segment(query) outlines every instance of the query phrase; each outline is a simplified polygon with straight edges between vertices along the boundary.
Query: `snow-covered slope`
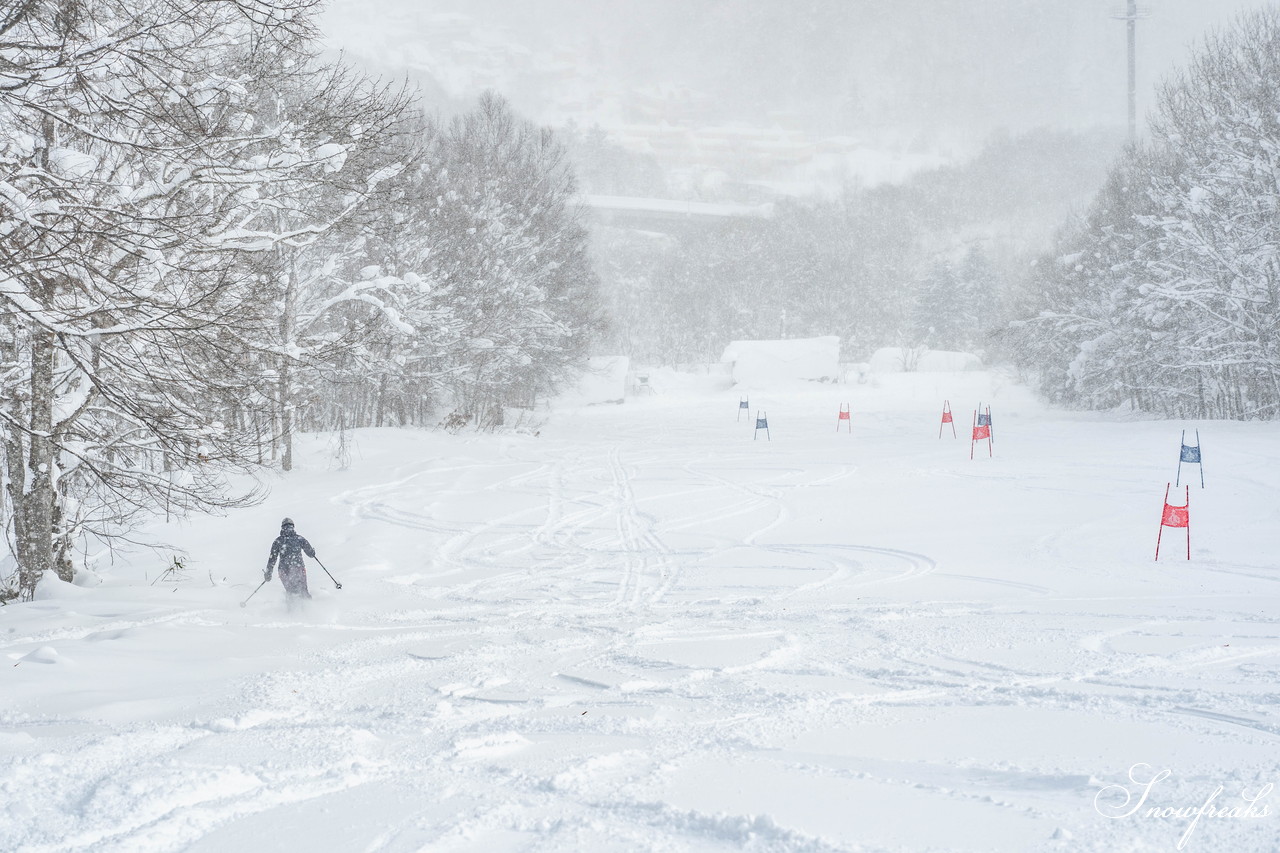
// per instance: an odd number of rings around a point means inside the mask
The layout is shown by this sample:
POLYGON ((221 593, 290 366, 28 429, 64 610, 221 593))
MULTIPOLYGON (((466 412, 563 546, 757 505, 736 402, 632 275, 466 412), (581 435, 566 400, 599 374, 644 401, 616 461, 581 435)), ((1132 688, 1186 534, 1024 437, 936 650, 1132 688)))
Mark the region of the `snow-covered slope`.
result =
POLYGON ((681 393, 674 381, 624 405, 561 410, 530 434, 497 436, 387 430, 359 432, 350 470, 335 470, 330 437, 315 437, 300 470, 279 480, 265 505, 227 517, 172 524, 162 533, 191 552, 185 578, 160 577, 166 558, 122 554, 94 590, 47 582, 39 602, 0 608, 0 849, 28 851, 638 851, 1138 851, 1182 849, 1255 853, 1277 849, 1276 753, 1280 562, 1276 556, 1278 424, 1138 422, 1047 411, 1017 387, 982 373, 891 375, 864 385, 801 385, 769 391, 770 441, 739 414, 737 391, 681 393), (283 515, 292 516, 343 589, 311 562, 312 603, 291 613, 275 580, 239 607, 260 582, 269 544, 283 515), (1165 484, 1175 476, 1179 431, 1198 426, 1204 443, 1206 489, 1191 467, 1191 562, 1178 530, 1166 529, 1160 563, 1152 559, 1165 484), (979 401, 992 406, 995 456, 971 452, 963 431, 979 401), (937 436, 942 399, 950 398, 963 437, 937 436), (1237 813, 1191 818, 1221 785, 1214 805, 1237 813), (853 434, 835 431, 844 402, 852 408, 853 434), (1269 812, 1247 818, 1244 792, 1269 812))

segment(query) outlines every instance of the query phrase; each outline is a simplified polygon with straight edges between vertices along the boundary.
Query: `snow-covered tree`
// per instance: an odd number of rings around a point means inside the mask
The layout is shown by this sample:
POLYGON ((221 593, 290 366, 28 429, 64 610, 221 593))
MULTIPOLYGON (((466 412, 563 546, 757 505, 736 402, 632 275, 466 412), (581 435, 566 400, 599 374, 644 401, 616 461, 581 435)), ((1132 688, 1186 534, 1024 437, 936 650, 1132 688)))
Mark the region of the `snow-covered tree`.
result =
POLYGON ((1167 408, 1178 412, 1248 417, 1280 415, 1280 11, 1273 7, 1243 16, 1233 29, 1211 37, 1186 71, 1163 87, 1153 134, 1169 152, 1172 167, 1154 176, 1152 195, 1160 211, 1148 221, 1160 229, 1158 262, 1149 266, 1146 297, 1148 323, 1163 333, 1174 368, 1160 372, 1167 408))
POLYGON ((476 108, 443 125, 424 117, 412 166, 386 185, 375 203, 377 214, 367 228, 363 254, 385 280, 398 282, 401 317, 410 330, 389 340, 376 409, 380 420, 391 406, 409 412, 413 404, 398 398, 406 392, 448 398, 456 415, 484 428, 500 424, 503 406, 527 404, 554 387, 582 362, 599 329, 596 278, 587 258, 587 235, 573 202, 576 183, 555 135, 516 116, 502 98, 486 93, 476 108))
POLYGON ((1242 16, 1235 27, 1209 39, 1186 70, 1164 84, 1153 121, 1153 143, 1131 149, 1116 167, 1086 220, 1061 238, 1053 260, 1040 264, 1034 284, 1040 298, 1029 307, 1038 315, 1018 323, 1024 361, 1039 370, 1045 390, 1060 400, 1088 406, 1130 405, 1172 416, 1217 417, 1275 417, 1280 411, 1280 152, 1280 10, 1269 9, 1242 16))
POLYGON ((357 226, 381 183, 397 175, 405 166, 393 142, 411 102, 405 90, 375 84, 341 65, 292 65, 287 71, 254 87, 259 106, 257 122, 263 127, 287 128, 294 155, 314 165, 262 188, 253 225, 274 235, 270 245, 251 258, 251 268, 260 286, 254 294, 262 312, 272 319, 267 336, 246 343, 263 351, 272 393, 272 450, 286 471, 291 469, 298 408, 317 393, 315 376, 331 368, 344 351, 360 345, 369 323, 400 323, 391 282, 381 277, 343 275, 361 255, 357 226))
POLYGON ((333 330, 336 322, 359 328, 359 333, 331 359, 321 381, 323 404, 317 408, 312 427, 336 429, 352 425, 425 424, 433 417, 437 402, 448 387, 451 370, 445 355, 462 337, 446 295, 434 284, 433 265, 437 250, 432 211, 438 193, 434 189, 440 161, 435 152, 441 130, 437 123, 415 110, 409 110, 398 132, 390 138, 386 157, 402 167, 375 188, 365 208, 343 231, 348 253, 331 275, 344 282, 351 282, 345 294, 375 301, 383 322, 348 298, 328 311, 317 329, 333 330))
POLYGON ((596 278, 587 253, 587 234, 573 201, 577 186, 563 147, 552 132, 517 117, 503 98, 486 92, 477 108, 455 119, 437 139, 434 198, 430 200, 432 262, 427 276, 447 299, 463 333, 451 358, 460 369, 451 382, 457 407, 481 426, 501 423, 501 406, 531 402, 535 395, 550 390, 583 360, 600 326, 596 278))
POLYGON ((310 0, 37 0, 7 5, 0 17, 0 271, 0 430, 11 539, 22 595, 30 595, 45 570, 71 576, 70 543, 81 534, 104 539, 127 534, 132 521, 159 505, 207 509, 230 506, 249 497, 229 492, 223 472, 248 463, 254 439, 241 425, 216 416, 253 385, 240 345, 248 328, 260 327, 246 253, 266 251, 286 237, 264 222, 275 185, 323 172, 333 153, 306 145, 286 122, 263 122, 252 89, 306 59, 316 3, 310 0))
POLYGON ((928 269, 918 287, 912 318, 912 344, 937 349, 983 352, 992 331, 999 306, 995 274, 981 247, 969 247, 958 262, 947 259, 937 261, 928 269))
POLYGON ((369 163, 393 163, 396 169, 368 191, 366 204, 316 245, 338 249, 312 279, 308 292, 323 296, 302 316, 294 337, 299 392, 314 394, 301 421, 311 427, 424 423, 446 406, 456 422, 491 428, 501 422, 503 406, 529 404, 579 367, 598 332, 597 284, 587 257, 587 236, 573 202, 575 184, 556 136, 515 116, 502 98, 486 94, 475 109, 447 123, 410 111, 369 163))
POLYGON ((1041 390, 1054 402, 1103 408, 1127 403, 1137 408, 1145 394, 1144 379, 1148 344, 1152 340, 1136 317, 1143 271, 1153 256, 1156 234, 1141 225, 1154 209, 1149 190, 1152 175, 1163 167, 1155 149, 1137 145, 1116 163, 1090 209, 1060 233, 1053 252, 1035 263, 1027 287, 1018 297, 1019 320, 1012 324, 1008 339, 1020 363, 1035 370, 1041 390))

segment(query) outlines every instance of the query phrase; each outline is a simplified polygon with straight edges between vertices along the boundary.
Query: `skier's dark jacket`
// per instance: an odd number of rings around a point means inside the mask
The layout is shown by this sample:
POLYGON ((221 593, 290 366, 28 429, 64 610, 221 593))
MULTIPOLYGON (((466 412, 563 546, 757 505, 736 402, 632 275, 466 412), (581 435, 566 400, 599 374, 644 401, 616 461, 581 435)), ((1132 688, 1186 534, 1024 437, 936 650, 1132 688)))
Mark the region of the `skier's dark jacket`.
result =
POLYGON ((272 571, 278 558, 282 581, 288 576, 301 575, 305 589, 305 568, 302 556, 303 552, 314 559, 316 555, 314 549, 307 540, 296 533, 292 522, 286 522, 282 524, 280 535, 274 540, 266 570, 266 578, 270 579, 272 571))

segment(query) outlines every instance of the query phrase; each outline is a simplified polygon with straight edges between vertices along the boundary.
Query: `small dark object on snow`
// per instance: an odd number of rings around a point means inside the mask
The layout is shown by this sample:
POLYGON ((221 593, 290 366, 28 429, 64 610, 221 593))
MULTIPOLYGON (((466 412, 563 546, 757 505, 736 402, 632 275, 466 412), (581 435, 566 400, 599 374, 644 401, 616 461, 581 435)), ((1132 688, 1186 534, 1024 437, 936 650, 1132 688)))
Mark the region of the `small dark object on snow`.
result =
POLYGON ((278 559, 280 578, 288 595, 311 598, 307 585, 305 565, 302 556, 304 552, 312 558, 316 558, 315 550, 307 540, 296 533, 294 523, 289 517, 282 520, 280 534, 272 544, 269 561, 264 573, 265 581, 270 581, 278 559))

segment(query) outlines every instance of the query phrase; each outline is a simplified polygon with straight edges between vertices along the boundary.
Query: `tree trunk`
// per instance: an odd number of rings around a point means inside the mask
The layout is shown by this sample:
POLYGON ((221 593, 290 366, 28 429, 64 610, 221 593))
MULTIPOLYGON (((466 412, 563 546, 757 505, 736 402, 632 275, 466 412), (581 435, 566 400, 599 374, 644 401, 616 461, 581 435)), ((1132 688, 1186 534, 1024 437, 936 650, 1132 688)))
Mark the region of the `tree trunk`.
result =
POLYGON ((384 426, 385 410, 385 404, 387 392, 388 377, 385 371, 381 375, 376 393, 376 401, 375 427, 380 428, 384 426))
POLYGON ((19 435, 9 448, 10 484, 20 596, 29 601, 44 573, 53 566, 54 524, 53 451, 53 402, 54 342, 52 334, 40 330, 33 333, 31 342, 30 407, 25 440, 19 435), (26 443, 25 466, 22 445, 26 443))
POLYGON ((296 261, 293 251, 289 250, 287 269, 285 273, 285 284, 280 324, 282 351, 278 383, 278 392, 280 407, 280 440, 282 448, 281 462, 282 470, 288 471, 292 470, 293 409, 291 348, 294 342, 296 301, 296 261))
POLYGON ((292 436, 293 428, 290 396, 291 374, 291 367, 287 355, 282 358, 278 382, 278 392, 280 411, 280 429, 281 463, 282 470, 289 472, 292 468, 292 436))

